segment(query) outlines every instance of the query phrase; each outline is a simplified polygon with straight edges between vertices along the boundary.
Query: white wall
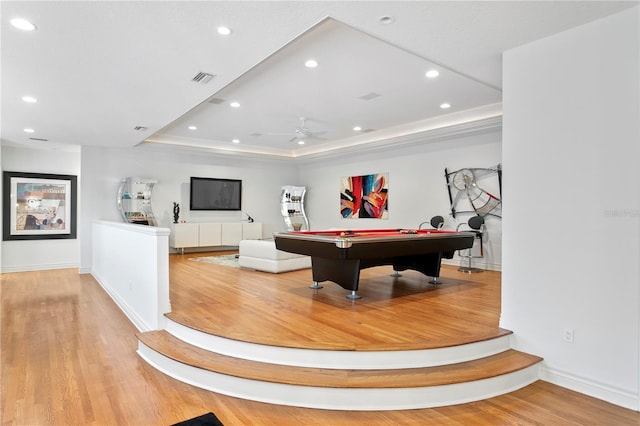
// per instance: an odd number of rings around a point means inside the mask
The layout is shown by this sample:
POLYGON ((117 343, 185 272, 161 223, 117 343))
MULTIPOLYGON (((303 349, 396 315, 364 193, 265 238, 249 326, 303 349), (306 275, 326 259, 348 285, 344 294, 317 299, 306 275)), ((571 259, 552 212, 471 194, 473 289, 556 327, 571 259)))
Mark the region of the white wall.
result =
MULTIPOLYGON (((1 268, 3 272, 10 272, 32 270, 39 270, 78 267, 79 263, 80 237, 80 222, 77 222, 77 239, 31 240, 2 241, 2 249, 1 268)), ((80 172, 80 154, 78 150, 74 151, 33 149, 10 146, 2 144, 2 171, 62 174, 78 176, 78 185, 81 185, 80 172)), ((78 191, 78 206, 81 202, 80 191, 78 191)))
POLYGON ((81 190, 83 201, 81 212, 83 226, 82 232, 81 272, 89 272, 91 267, 91 226, 93 220, 121 221, 117 206, 117 190, 121 179, 130 176, 139 176, 158 180, 152 195, 152 207, 161 227, 169 227, 173 220, 173 202, 180 202, 180 219, 189 222, 226 222, 246 220, 245 212, 251 215, 257 222, 263 222, 263 236, 269 236, 274 232, 284 229, 279 207, 280 189, 282 185, 296 183, 297 169, 293 164, 274 161, 259 161, 210 155, 184 151, 172 150, 158 151, 144 148, 116 149, 93 147, 82 147, 82 164, 83 184, 81 190), (243 180, 242 212, 189 212, 189 184, 191 176, 231 178, 238 178, 243 180))
MULTIPOLYGON (((457 214, 455 220, 450 214, 450 205, 444 170, 452 171, 472 167, 488 168, 497 166, 501 161, 501 133, 496 131, 468 136, 452 137, 445 140, 426 141, 421 145, 366 154, 357 154, 302 166, 300 173, 300 183, 308 188, 305 207, 312 229, 402 228, 415 228, 435 215, 442 215, 445 219, 445 229, 455 229, 458 223, 467 221, 473 214, 457 214), (342 177, 377 173, 389 173, 389 219, 343 219, 340 214, 340 181, 342 177)), ((487 232, 485 242, 485 258, 479 266, 491 269, 501 269, 501 219, 486 216, 487 232)), ((489 192, 498 193, 497 175, 478 182, 481 187, 486 185, 489 192)))
POLYGON ((93 260, 91 274, 118 305, 139 331, 158 330, 164 328, 165 322, 164 314, 171 311, 170 298, 168 247, 169 228, 141 226, 118 222, 94 221, 92 227, 92 238, 93 242, 92 253, 93 260))
POLYGON ((639 407, 640 204, 639 53, 639 11, 638 7, 612 16, 506 52, 504 56, 503 148, 504 185, 502 326, 515 332, 516 348, 544 357, 543 377, 552 382, 634 409, 639 407), (563 342, 564 328, 574 329, 574 343, 563 342))

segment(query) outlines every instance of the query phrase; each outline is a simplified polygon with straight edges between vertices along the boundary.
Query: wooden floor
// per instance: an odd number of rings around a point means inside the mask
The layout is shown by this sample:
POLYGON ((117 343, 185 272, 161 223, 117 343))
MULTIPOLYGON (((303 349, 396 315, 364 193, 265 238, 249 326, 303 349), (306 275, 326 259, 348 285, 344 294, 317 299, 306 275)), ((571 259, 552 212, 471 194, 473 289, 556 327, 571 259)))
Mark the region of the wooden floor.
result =
MULTIPOLYGON (((295 408, 248 401, 209 392, 171 379, 148 365, 136 355, 136 330, 90 275, 79 275, 75 269, 1 274, 1 413, 3 425, 168 425, 211 411, 226 425, 358 425, 362 424, 513 425, 640 425, 640 414, 541 381, 510 394, 475 403, 440 408, 385 412, 349 412, 295 408)), ((326 283, 325 288, 316 292, 308 288, 310 271, 270 275, 192 261, 186 256, 171 256, 171 298, 177 316, 182 309, 193 309, 197 315, 211 319, 203 328, 221 327, 242 339, 315 347, 339 344, 355 350, 389 347, 406 348, 432 341, 443 342, 489 333, 497 328, 500 296, 499 274, 490 271, 469 276, 445 267, 441 289, 434 290, 425 279, 409 272, 391 286, 387 272, 376 268, 365 272, 361 286, 362 299, 352 302, 344 298, 346 292, 337 285, 326 283), (279 326, 266 331, 260 326, 277 320, 279 326), (435 299, 450 298, 448 309, 435 299), (300 323, 307 317, 316 319, 312 325, 300 323), (336 319, 332 309, 339 309, 343 314, 336 319), (407 313, 399 318, 401 306, 407 307, 407 313), (234 295, 231 290, 234 286, 243 289, 234 295), (390 311, 395 319, 386 323, 390 311), (274 287, 281 289, 279 294, 272 291, 274 287)))
POLYGON ((366 269, 361 272, 361 283, 358 293, 362 298, 354 301, 346 298, 350 292, 331 282, 325 282, 322 290, 313 290, 308 287, 312 284, 311 270, 307 269, 281 274, 274 274, 200 263, 190 260, 188 256, 175 256, 171 269, 171 287, 172 319, 196 329, 238 340, 271 345, 301 348, 370 351, 375 350, 407 350, 445 347, 486 340, 506 333, 498 327, 500 308, 500 272, 488 271, 472 275, 444 266, 447 276, 437 288, 429 282, 431 278, 414 271, 404 271, 401 278, 391 278, 392 268, 388 266, 366 269))

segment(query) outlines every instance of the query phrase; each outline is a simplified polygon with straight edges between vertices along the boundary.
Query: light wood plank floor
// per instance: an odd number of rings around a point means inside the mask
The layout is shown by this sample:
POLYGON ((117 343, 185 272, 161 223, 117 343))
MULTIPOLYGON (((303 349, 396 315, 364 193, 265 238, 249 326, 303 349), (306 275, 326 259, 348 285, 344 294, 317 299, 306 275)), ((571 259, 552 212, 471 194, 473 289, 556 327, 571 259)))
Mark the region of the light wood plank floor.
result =
MULTIPOLYGON (((307 409, 279 406, 242 400, 213 393, 184 384, 168 377, 149 366, 136 355, 136 330, 91 276, 78 274, 74 269, 4 274, 0 275, 1 317, 1 415, 2 425, 168 425, 211 411, 226 425, 358 425, 362 424, 405 425, 565 425, 640 425, 640 414, 541 381, 510 394, 475 403, 431 409, 384 412, 350 412, 307 409)), ((184 263, 191 272, 191 282, 207 281, 210 275, 234 274, 220 269, 212 273, 210 265, 187 261, 182 256, 171 256, 172 279, 179 272, 178 263, 184 263)), ((333 300, 318 300, 315 307, 300 307, 301 311, 319 309, 330 303, 344 303, 344 290, 327 282, 322 296, 333 300)), ((361 309, 375 311, 385 304, 381 296, 372 295, 373 287, 362 283, 362 295, 370 298, 355 302, 361 309)), ((220 300, 217 305, 207 306, 210 300, 200 298, 201 309, 213 316, 224 303, 244 305, 252 302, 246 298, 224 294, 231 300, 220 300)), ((434 292, 425 286, 419 290, 411 284, 406 288, 387 289, 396 301, 400 292, 429 297, 434 292)), ((464 308, 479 321, 495 316, 495 312, 479 313, 486 308, 480 303, 475 309, 464 308)), ((172 303, 181 304, 190 291, 175 288, 172 281, 172 303)), ((319 297, 308 293, 300 287, 299 299, 319 297)), ((484 280, 489 274, 472 275, 473 280, 484 280)), ((258 333, 252 328, 240 332, 247 334, 258 333)), ((406 344, 394 336, 392 344, 406 344)), ((437 322, 439 317, 430 317, 428 322, 437 322)), ((199 297, 198 290, 193 290, 192 297, 199 297)), ((499 305, 499 291, 493 304, 499 305)), ((286 280, 286 273, 276 278, 286 280)), ((309 339, 315 344, 323 339, 309 339)))
POLYGON ((322 283, 325 288, 318 290, 309 289, 312 282, 311 270, 307 269, 283 274, 274 274, 200 263, 189 259, 196 256, 174 256, 171 265, 171 284, 172 319, 196 329, 239 340, 270 345, 303 348, 365 351, 374 350, 407 350, 445 347, 484 340, 505 334, 498 326, 500 311, 500 272, 490 271, 471 275, 443 265, 446 275, 436 289, 427 277, 416 271, 403 271, 400 278, 391 278, 392 267, 385 266, 361 270, 361 281, 358 293, 362 298, 355 301, 345 298, 350 292, 331 282, 322 283))

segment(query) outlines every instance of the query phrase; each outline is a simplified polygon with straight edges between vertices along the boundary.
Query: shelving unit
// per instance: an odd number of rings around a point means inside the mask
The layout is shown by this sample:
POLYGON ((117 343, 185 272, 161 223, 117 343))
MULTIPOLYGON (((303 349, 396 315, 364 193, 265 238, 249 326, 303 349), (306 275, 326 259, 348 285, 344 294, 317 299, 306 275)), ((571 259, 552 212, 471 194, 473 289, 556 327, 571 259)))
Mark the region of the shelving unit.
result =
POLYGON ((304 199, 306 191, 306 187, 294 186, 283 186, 281 192, 281 211, 285 225, 287 231, 309 230, 309 222, 304 209, 304 199))
POLYGON ((154 186, 157 182, 156 180, 137 177, 128 177, 122 181, 118 189, 117 200, 118 208, 124 221, 128 223, 153 226, 157 226, 155 215, 153 214, 151 201, 152 193, 154 186))

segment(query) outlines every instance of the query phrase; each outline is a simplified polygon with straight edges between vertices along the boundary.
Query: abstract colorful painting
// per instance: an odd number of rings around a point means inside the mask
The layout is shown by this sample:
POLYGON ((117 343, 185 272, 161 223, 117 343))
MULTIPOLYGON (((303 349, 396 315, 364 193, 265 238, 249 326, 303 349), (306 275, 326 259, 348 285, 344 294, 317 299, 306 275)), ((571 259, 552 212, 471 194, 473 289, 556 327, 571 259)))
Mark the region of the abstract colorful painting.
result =
POLYGON ((388 173, 382 173, 359 176, 343 177, 341 182, 340 205, 340 213, 343 218, 364 218, 387 219, 388 215, 388 173))

